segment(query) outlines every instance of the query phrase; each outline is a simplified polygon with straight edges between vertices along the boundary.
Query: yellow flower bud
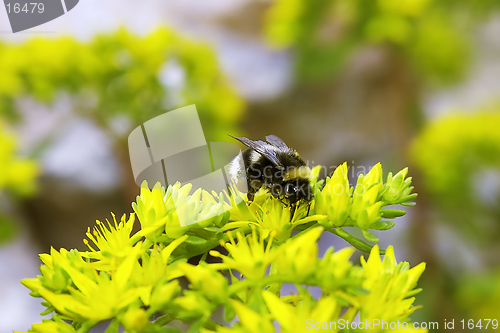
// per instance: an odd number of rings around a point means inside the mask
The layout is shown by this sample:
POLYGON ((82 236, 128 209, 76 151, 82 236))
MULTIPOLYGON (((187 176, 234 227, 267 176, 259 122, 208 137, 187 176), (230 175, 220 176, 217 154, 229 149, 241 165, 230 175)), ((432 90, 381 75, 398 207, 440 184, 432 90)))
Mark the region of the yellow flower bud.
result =
POLYGON ((224 276, 217 272, 205 266, 201 263, 196 266, 185 263, 183 264, 179 264, 178 268, 185 273, 185 275, 189 280, 193 287, 201 291, 211 300, 212 300, 222 304, 227 297, 227 282, 224 276))
POLYGON ((337 168, 331 178, 327 180, 326 184, 321 192, 317 194, 315 210, 317 214, 327 215, 329 224, 336 227, 344 225, 347 220, 352 201, 351 198, 351 188, 350 188, 347 176, 347 163, 344 163, 337 168))
POLYGON ((318 227, 304 233, 294 239, 289 241, 282 245, 284 249, 282 254, 278 257, 277 264, 277 269, 280 274, 295 276, 300 281, 315 271, 317 262, 318 252, 317 240, 323 231, 323 228, 318 227))
POLYGON ((148 323, 149 319, 145 310, 141 308, 137 308, 135 309, 131 309, 127 310, 123 316, 122 323, 124 327, 127 331, 136 331, 140 332, 148 323))
POLYGON ((151 308, 158 310, 164 310, 165 307, 180 290, 178 280, 174 280, 168 283, 161 283, 155 286, 152 292, 151 299, 151 308))

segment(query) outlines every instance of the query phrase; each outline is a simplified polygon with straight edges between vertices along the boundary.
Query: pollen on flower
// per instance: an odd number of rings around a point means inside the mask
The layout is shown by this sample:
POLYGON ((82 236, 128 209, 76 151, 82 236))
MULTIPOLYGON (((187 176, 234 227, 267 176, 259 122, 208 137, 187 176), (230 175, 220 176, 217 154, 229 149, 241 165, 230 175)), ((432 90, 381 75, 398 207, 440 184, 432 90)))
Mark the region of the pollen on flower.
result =
POLYGON ((90 245, 88 240, 87 239, 83 239, 83 243, 93 252, 96 252, 96 250, 90 245))
POLYGON ((84 239, 84 244, 89 248, 90 252, 81 254, 92 259, 96 259, 105 266, 111 263, 110 259, 114 258, 119 259, 124 258, 129 254, 137 240, 131 238, 131 234, 136 216, 132 213, 127 221, 125 213, 122 217, 120 223, 116 220, 116 216, 112 213, 113 223, 106 219, 107 225, 99 221, 96 221, 96 226, 91 230, 89 227, 86 234, 88 239, 84 239))

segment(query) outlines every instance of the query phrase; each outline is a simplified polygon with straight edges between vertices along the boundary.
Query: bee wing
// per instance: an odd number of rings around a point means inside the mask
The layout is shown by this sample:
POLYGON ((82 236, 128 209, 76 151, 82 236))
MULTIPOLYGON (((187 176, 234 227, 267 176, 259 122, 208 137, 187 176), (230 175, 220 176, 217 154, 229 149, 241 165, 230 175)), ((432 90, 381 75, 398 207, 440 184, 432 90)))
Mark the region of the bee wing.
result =
POLYGON ((276 152, 272 148, 272 146, 268 143, 264 142, 260 140, 258 141, 254 141, 244 137, 237 137, 231 135, 230 136, 244 144, 246 146, 254 150, 267 158, 273 164, 281 169, 285 169, 282 164, 277 157, 276 152))
POLYGON ((266 140, 272 145, 273 145, 281 150, 285 151, 291 151, 293 150, 289 147, 287 145, 284 141, 277 136, 275 135, 268 135, 267 137, 266 135, 266 140))

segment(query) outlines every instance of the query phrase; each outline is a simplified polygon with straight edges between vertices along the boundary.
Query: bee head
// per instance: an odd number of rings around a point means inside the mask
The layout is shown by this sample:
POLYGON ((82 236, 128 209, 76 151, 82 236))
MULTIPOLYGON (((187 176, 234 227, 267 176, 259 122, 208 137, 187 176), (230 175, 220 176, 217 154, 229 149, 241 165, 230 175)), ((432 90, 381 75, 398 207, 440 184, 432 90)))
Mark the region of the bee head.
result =
POLYGON ((283 197, 289 200, 290 204, 293 204, 297 202, 302 199, 309 201, 311 200, 311 189, 310 184, 308 179, 300 178, 290 179, 280 184, 276 184, 271 188, 271 192, 273 196, 278 197, 283 197))

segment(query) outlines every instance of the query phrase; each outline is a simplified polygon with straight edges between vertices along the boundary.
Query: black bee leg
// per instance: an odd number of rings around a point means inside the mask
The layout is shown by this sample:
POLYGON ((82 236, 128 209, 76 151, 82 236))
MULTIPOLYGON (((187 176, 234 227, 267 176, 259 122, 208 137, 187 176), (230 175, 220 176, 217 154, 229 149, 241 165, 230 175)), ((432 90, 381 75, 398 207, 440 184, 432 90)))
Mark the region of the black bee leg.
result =
POLYGON ((247 186, 248 184, 247 191, 248 191, 247 196, 247 205, 249 205, 253 202, 255 194, 260 188, 261 187, 261 183, 258 181, 260 180, 248 178, 247 181, 247 186))
POLYGON ((288 204, 285 202, 284 202, 282 198, 278 198, 278 200, 286 207, 284 208, 288 208, 288 204))
POLYGON ((290 217, 290 222, 293 219, 296 208, 296 204, 294 203, 295 204, 291 204, 290 207, 291 214, 290 217))
POLYGON ((248 207, 251 203, 252 203, 254 199, 255 193, 251 191, 250 190, 247 194, 247 201, 246 203, 248 207))
POLYGON ((306 216, 306 217, 309 216, 311 206, 311 202, 309 202, 308 205, 308 210, 306 216))

